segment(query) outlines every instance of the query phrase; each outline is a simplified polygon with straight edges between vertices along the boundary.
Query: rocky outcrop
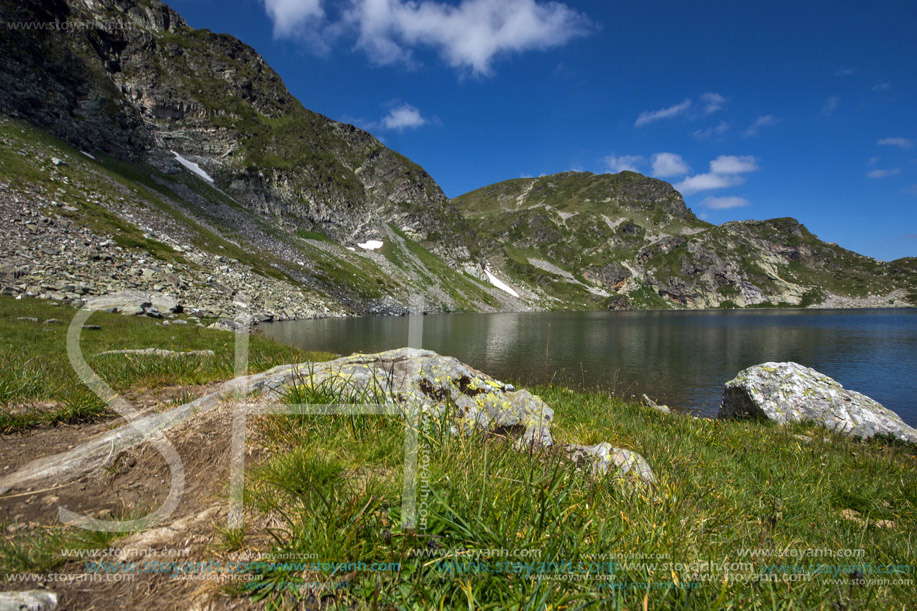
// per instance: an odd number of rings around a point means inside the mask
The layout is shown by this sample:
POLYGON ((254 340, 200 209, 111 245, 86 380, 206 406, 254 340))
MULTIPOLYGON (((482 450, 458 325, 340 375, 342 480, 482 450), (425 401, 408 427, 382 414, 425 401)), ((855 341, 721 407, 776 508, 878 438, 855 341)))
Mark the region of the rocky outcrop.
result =
POLYGON ((917 430, 905 424, 899 416, 865 395, 846 389, 836 381, 813 369, 791 362, 776 363, 770 362, 754 366, 742 371, 732 380, 726 383, 723 400, 718 414, 719 418, 762 418, 781 423, 810 421, 836 431, 858 437, 869 438, 877 435, 890 436, 917 444, 917 430))

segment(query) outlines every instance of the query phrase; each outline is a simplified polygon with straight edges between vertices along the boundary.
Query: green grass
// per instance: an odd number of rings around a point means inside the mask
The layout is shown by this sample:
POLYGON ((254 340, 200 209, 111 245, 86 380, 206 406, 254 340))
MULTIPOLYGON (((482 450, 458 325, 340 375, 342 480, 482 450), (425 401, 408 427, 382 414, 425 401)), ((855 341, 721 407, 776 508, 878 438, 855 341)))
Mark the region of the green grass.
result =
MULTIPOLYGON (((719 421, 664 414, 596 392, 579 393, 555 386, 535 389, 556 411, 555 439, 590 444, 606 441, 641 453, 651 463, 659 483, 651 490, 609 478, 598 482, 573 468, 556 453, 528 455, 497 439, 450 437, 446 420, 421 428, 421 455, 429 456, 429 473, 421 478, 420 496, 429 511, 423 529, 403 530, 401 513, 404 425, 399 418, 378 416, 268 417, 259 424, 275 455, 255 469, 246 493, 249 510, 280 516, 280 526, 272 530, 275 554, 312 554, 323 562, 397 563, 397 570, 372 571, 353 566, 337 572, 319 567, 263 571, 253 589, 231 591, 269 601, 278 609, 290 583, 349 581, 350 589, 336 599, 341 609, 538 609, 542 608, 831 609, 905 608, 912 599, 912 585, 860 583, 846 568, 839 571, 839 584, 822 575, 791 583, 767 581, 767 565, 910 565, 911 579, 917 563, 917 448, 907 444, 854 440, 811 426, 719 421), (863 557, 800 559, 787 556, 798 550, 862 549, 863 557), (731 578, 707 569, 708 582, 697 578, 698 563, 745 563, 732 568, 731 578), (475 550, 506 549, 510 557, 475 557, 475 550), (611 574, 622 589, 601 588, 598 580, 611 574), (863 522, 843 518, 843 510, 856 510, 863 522), (593 579, 565 580, 572 570, 593 579), (610 554, 630 554, 612 566, 610 554), (875 527, 877 519, 893 522, 891 527, 875 527), (512 565, 508 561, 546 564, 512 565), (793 435, 809 436, 808 444, 793 435)), ((353 397, 342 387, 303 385, 290 392, 289 402, 362 402, 372 397, 353 397)))
MULTIPOLYGON (((79 381, 70 364, 66 349, 67 328, 77 310, 37 300, 0 297, 0 431, 21 430, 43 423, 74 422, 108 415, 106 404, 79 381), (63 322, 56 324, 42 324, 52 317, 63 322), (37 318, 38 322, 17 319, 21 318, 37 318)), ((100 312, 93 314, 87 323, 101 326, 101 330, 83 330, 81 336, 82 353, 91 367, 117 392, 153 392, 165 386, 202 384, 234 377, 234 334, 201 328, 194 324, 163 326, 158 320, 100 312), (214 350, 214 357, 174 358, 151 356, 95 355, 106 350, 150 348, 150 347, 179 351, 198 350, 214 350)), ((280 364, 330 359, 329 353, 306 352, 277 343, 260 335, 250 337, 250 368, 252 372, 264 370, 280 364)))
MULTIPOLYGON (((104 548, 108 546, 118 535, 114 533, 108 533, 61 526, 47 526, 23 532, 18 532, 0 537, 0 576, 5 576, 23 573, 48 573, 72 561, 74 552, 104 548)), ((17 524, 4 521, 0 525, 5 531, 7 527, 15 528, 17 524)))

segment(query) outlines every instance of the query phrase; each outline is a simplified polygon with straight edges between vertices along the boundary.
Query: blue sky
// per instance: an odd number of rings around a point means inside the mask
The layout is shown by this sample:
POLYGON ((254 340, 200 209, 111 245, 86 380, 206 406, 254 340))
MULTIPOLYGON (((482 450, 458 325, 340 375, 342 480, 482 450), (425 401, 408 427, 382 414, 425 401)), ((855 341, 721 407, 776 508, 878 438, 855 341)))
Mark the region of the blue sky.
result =
POLYGON ((414 0, 173 0, 169 3, 195 27, 233 34, 259 51, 308 109, 363 127, 428 170, 450 197, 502 180, 572 170, 604 172, 632 169, 675 183, 695 213, 712 222, 795 216, 823 239, 884 260, 917 255, 917 40, 917 4, 910 0, 807 2, 668 1, 414 0))

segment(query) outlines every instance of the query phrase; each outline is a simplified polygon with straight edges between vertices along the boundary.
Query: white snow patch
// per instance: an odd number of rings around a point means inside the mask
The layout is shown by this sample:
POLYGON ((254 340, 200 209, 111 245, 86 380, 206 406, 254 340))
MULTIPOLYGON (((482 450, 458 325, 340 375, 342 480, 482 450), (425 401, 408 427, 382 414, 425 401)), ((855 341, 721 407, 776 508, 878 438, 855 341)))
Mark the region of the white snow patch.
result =
POLYGON ((80 152, 87 157, 94 160, 96 159, 93 155, 85 151, 83 151, 81 150, 80 152))
POLYGON ((488 270, 484 269, 485 272, 491 284, 496 287, 510 294, 515 297, 520 298, 519 294, 512 288, 498 278, 488 270))
POLYGON ((384 244, 382 241, 374 240, 370 240, 364 243, 358 243, 357 245, 361 248, 365 250, 376 250, 382 248, 384 244))
POLYGON ((357 250, 353 247, 347 247, 346 246, 347 250, 355 252, 357 250))
POLYGON ((172 151, 173 154, 178 162, 186 168, 208 182, 212 183, 215 181, 196 163, 188 160, 182 157, 179 153, 172 151))

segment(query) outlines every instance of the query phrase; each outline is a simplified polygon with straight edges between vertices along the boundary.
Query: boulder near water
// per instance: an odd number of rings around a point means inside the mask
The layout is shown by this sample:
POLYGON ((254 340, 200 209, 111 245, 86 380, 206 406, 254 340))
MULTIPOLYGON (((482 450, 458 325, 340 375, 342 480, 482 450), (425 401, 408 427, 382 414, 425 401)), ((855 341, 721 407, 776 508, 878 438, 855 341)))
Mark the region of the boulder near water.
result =
POLYGON ((867 396, 847 389, 833 379, 815 370, 793 362, 767 362, 743 370, 732 380, 726 383, 722 402, 718 414, 718 418, 762 418, 782 423, 804 421, 810 421, 849 435, 866 438, 878 435, 889 435, 901 440, 917 443, 917 430, 904 423, 898 415, 867 396))

